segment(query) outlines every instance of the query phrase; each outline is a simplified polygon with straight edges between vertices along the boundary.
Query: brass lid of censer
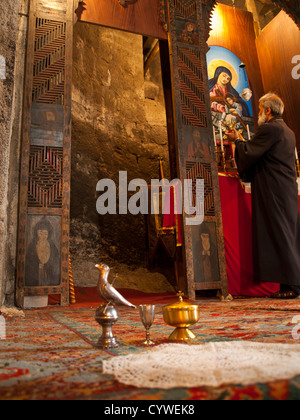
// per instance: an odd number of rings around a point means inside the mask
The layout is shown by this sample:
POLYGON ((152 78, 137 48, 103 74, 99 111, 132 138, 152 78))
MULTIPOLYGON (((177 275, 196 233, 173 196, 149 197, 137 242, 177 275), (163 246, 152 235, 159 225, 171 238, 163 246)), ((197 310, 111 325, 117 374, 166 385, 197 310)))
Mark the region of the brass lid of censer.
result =
POLYGON ((198 322, 200 318, 200 308, 198 305, 192 304, 188 302, 184 302, 183 298, 184 294, 182 292, 178 292, 179 299, 176 303, 168 305, 163 308, 163 314, 164 320, 167 324, 171 326, 176 327, 177 333, 173 334, 169 339, 177 339, 184 340, 192 338, 190 333, 188 327, 192 326, 198 322), (179 329, 184 330, 179 333, 179 329))
POLYGON ((190 310, 194 310, 195 306, 199 307, 197 306, 199 305, 194 305, 188 302, 186 302, 183 300, 184 294, 183 292, 178 292, 177 295, 179 298, 180 299, 176 302, 166 306, 164 306, 163 310, 169 311, 170 310, 178 311, 179 310, 185 309, 190 310))

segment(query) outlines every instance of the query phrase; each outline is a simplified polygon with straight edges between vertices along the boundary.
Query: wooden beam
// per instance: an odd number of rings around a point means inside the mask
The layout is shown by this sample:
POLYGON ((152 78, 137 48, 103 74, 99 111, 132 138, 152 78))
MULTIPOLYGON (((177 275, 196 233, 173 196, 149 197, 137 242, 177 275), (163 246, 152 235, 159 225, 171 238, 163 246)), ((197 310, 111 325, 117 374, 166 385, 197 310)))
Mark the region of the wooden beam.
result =
POLYGON ((159 54, 159 42, 158 39, 154 47, 149 53, 146 58, 144 65, 144 72, 146 75, 147 70, 150 68, 151 64, 155 58, 157 54, 158 52, 159 54))
POLYGON ((160 9, 160 0, 138 0, 134 3, 123 6, 120 4, 118 0, 85 0, 84 10, 82 11, 80 20, 83 22, 96 24, 136 33, 143 35, 161 39, 167 39, 167 35, 160 21, 159 11, 160 9))

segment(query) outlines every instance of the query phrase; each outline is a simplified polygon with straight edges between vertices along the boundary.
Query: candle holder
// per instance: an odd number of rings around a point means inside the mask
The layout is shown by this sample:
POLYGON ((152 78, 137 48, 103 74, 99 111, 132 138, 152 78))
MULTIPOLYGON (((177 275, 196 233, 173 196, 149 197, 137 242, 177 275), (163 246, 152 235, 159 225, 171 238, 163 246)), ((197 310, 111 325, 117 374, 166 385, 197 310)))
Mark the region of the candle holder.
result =
POLYGON ((219 158, 218 153, 219 155, 218 151, 218 147, 216 144, 215 148, 215 152, 217 165, 219 162, 219 158))
POLYGON ((221 153, 222 155, 222 168, 225 173, 226 171, 226 164, 225 153, 224 148, 221 153))
POLYGON ((235 144, 231 142, 230 142, 231 158, 231 166, 233 169, 237 169, 237 167, 235 159, 235 144))

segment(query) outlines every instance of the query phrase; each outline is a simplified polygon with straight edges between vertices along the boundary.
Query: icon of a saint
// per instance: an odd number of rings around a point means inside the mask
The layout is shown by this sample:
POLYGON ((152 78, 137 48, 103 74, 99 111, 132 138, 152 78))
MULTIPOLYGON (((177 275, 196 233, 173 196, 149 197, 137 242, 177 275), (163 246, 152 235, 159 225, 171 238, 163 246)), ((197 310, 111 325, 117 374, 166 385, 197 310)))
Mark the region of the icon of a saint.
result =
POLYGON ((36 224, 33 230, 33 238, 28 248, 26 263, 26 276, 25 285, 30 287, 39 286, 54 286, 60 284, 60 256, 57 248, 53 240, 53 228, 50 222, 45 217, 36 224))
POLYGON ((212 237, 212 233, 207 226, 203 225, 202 230, 200 234, 199 253, 200 251, 201 268, 200 272, 201 277, 201 281, 210 283, 211 282, 219 281, 219 273, 218 252, 216 246, 212 237))

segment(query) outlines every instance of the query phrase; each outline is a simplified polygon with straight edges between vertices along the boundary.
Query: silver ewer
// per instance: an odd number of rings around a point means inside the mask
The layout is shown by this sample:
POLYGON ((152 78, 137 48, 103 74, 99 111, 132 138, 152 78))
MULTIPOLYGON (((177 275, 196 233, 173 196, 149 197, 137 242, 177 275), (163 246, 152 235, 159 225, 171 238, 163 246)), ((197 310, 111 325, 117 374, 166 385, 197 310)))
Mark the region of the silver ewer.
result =
POLYGON ((119 345, 113 334, 112 327, 118 321, 119 315, 114 305, 135 308, 137 307, 123 297, 113 286, 109 281, 110 267, 103 263, 95 265, 99 272, 99 278, 97 286, 97 290, 100 298, 107 303, 97 308, 95 318, 99 325, 102 326, 103 332, 102 336, 100 338, 96 347, 104 349, 117 348, 119 345))
POLYGON ((111 304, 107 304, 99 307, 96 311, 95 319, 100 326, 102 327, 103 331, 102 335, 99 339, 98 343, 96 345, 97 348, 105 349, 118 348, 119 344, 113 334, 112 328, 114 324, 118 321, 119 317, 118 313, 115 307, 111 304))

